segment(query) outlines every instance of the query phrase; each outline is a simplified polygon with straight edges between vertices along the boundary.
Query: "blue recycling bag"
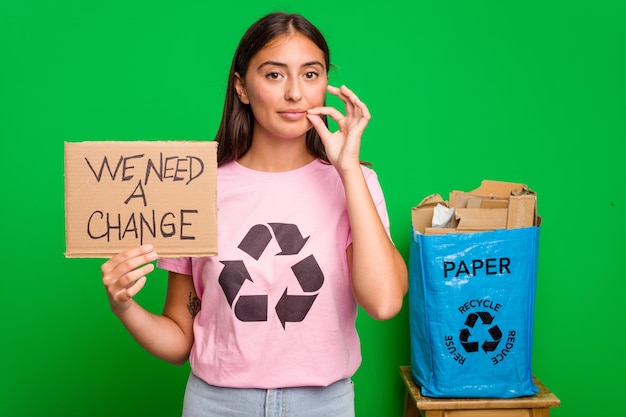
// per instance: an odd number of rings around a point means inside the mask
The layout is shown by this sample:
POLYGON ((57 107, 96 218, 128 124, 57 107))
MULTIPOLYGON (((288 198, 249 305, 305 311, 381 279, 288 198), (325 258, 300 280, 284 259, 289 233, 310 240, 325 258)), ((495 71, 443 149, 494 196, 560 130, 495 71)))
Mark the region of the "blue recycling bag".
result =
POLYGON ((421 388, 422 395, 433 397, 496 398, 511 398, 536 394, 538 390, 533 381, 531 365, 535 293, 538 255, 539 226, 525 228, 472 233, 433 235, 423 235, 412 231, 409 260, 409 305, 412 377, 421 388))

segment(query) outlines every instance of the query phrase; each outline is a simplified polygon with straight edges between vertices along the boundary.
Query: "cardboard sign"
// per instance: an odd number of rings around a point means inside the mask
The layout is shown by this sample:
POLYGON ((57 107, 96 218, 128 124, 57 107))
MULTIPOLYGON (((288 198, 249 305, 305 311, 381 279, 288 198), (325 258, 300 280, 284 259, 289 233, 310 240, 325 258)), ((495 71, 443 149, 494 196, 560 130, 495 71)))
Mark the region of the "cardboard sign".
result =
POLYGON ((131 247, 147 243, 153 244, 159 257, 208 256, 217 254, 216 158, 217 142, 158 141, 152 142, 144 141, 122 142, 107 141, 103 142, 64 143, 65 177, 66 257, 109 257, 131 247))

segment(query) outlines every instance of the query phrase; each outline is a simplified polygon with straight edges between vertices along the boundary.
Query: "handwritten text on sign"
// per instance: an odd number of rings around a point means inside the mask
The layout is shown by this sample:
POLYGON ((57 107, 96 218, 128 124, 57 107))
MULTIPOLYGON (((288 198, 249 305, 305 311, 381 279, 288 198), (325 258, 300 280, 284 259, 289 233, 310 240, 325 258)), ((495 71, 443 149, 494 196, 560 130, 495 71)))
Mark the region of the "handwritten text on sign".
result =
POLYGON ((66 240, 68 257, 108 257, 129 247, 145 243, 153 243, 160 256, 190 256, 213 255, 217 252, 216 243, 216 142, 147 142, 86 142, 65 144, 66 202, 66 240))

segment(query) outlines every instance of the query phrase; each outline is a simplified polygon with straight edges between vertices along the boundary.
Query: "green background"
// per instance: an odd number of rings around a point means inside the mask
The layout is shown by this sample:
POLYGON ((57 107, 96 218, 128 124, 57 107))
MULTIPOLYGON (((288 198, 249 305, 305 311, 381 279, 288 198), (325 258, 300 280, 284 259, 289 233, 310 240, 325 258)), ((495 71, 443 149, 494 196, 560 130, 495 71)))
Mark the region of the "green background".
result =
MULTIPOLYGON (((278 9, 303 13, 325 33, 332 50, 332 84, 347 84, 367 103, 373 116, 363 140, 362 157, 373 162, 386 193, 394 240, 407 259, 411 208, 428 194, 475 189, 482 179, 524 182, 537 192, 542 225, 532 370, 563 402, 553 416, 613 415, 622 407, 626 333, 624 303, 626 270, 624 263, 626 152, 626 3, 622 1, 351 1, 120 1, 0 1, 0 135, 2 147, 2 249, 5 264, 0 282, 0 416, 178 416, 188 368, 171 366, 146 354, 128 335, 109 310, 99 271, 102 259, 64 259, 63 142, 93 140, 213 139, 220 117, 227 73, 236 44, 246 28, 261 15, 278 9)), ((401 416, 403 393, 397 367, 409 363, 408 313, 406 301, 403 311, 391 321, 376 322, 362 313, 357 321, 362 336, 364 361, 355 377, 357 417, 401 416)), ((165 293, 165 275, 157 271, 137 298, 149 309, 160 312, 165 293)))

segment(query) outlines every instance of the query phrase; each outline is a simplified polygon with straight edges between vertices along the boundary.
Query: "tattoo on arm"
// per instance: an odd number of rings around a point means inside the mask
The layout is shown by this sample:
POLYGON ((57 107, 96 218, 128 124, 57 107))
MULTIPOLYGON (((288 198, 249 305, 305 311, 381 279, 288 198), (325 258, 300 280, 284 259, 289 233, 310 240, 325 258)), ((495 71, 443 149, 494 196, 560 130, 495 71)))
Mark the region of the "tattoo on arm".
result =
POLYGON ((200 310, 200 306, 201 306, 200 300, 197 296, 193 296, 193 292, 189 292, 189 300, 187 306, 188 310, 193 318, 194 317, 196 316, 200 310))

